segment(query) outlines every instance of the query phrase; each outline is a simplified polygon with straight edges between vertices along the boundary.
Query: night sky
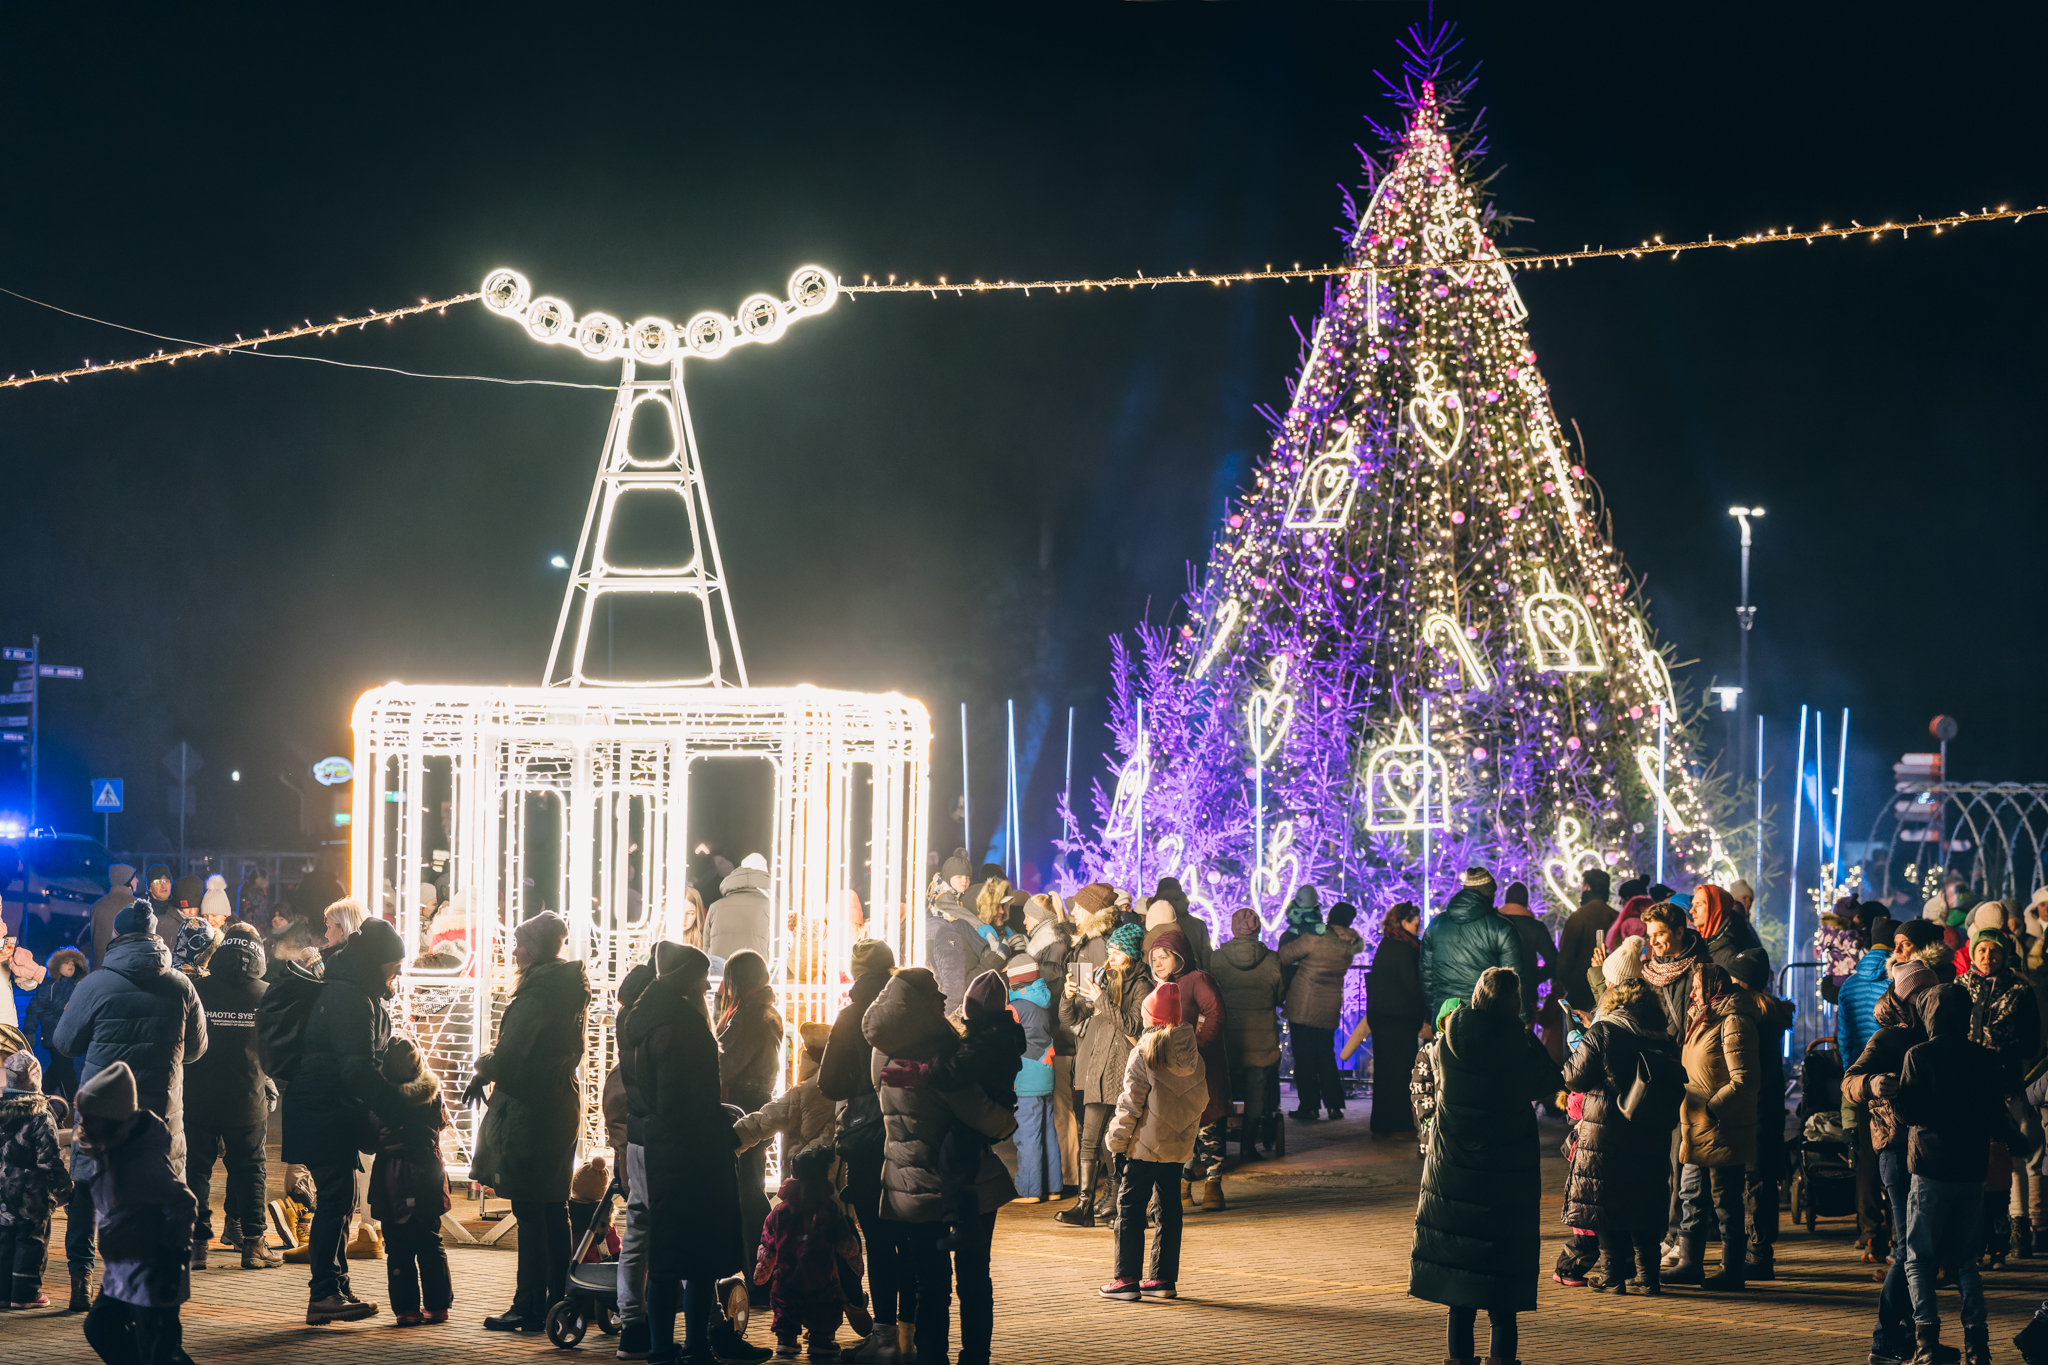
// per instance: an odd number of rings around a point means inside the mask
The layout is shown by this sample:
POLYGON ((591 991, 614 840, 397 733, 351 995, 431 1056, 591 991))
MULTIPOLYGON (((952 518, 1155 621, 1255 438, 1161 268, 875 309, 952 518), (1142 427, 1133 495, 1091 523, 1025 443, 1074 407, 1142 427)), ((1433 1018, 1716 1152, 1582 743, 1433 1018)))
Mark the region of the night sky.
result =
MULTIPOLYGON (((781 287, 795 265, 962 281, 1336 261, 1342 185, 1356 185, 1398 36, 1421 3, 1296 6, 1130 4, 1073 12, 782 10, 755 20, 663 10, 557 11, 544 21, 152 12, 42 29, 17 17, 0 59, 6 201, 0 287, 152 332, 206 340, 467 291, 505 264, 582 310, 679 318, 781 287)), ((588 491, 611 400, 605 392, 421 379, 284 359, 231 357, 1 394, 0 639, 88 671, 45 692, 44 821, 91 833, 86 777, 128 778, 116 849, 174 827, 157 758, 180 739, 204 755, 194 843, 302 848, 296 800, 276 778, 349 747, 351 701, 381 681, 538 682, 588 491)), ((2045 219, 1922 237, 1597 264, 1522 276, 1540 363, 1612 509, 1616 535, 1695 685, 1735 674, 1736 537, 1727 506, 1759 502, 1753 692, 1779 738, 1802 702, 1855 712, 1848 833, 1867 827, 1898 752, 1926 747, 1929 716, 1959 719, 1952 771, 1969 780, 2048 780, 2038 683, 2045 219)), ((958 795, 958 703, 973 717, 977 852, 999 803, 1002 700, 1047 723, 1026 811, 1029 856, 1043 857, 1069 705, 1078 708, 1077 786, 1099 772, 1109 635, 1173 615, 1227 498, 1259 457, 1320 295, 1313 285, 1056 296, 852 299, 769 346, 690 368, 689 389, 753 680, 909 692, 933 707, 936 810, 958 795)), ((2035 69, 2048 24, 2020 10, 1939 31, 1859 5, 1747 12, 1737 21, 1639 6, 1446 6, 1475 62, 1509 248, 1547 250, 2047 202, 2035 69)), ((616 369, 540 345, 475 304, 292 352, 418 371, 611 384, 616 369)), ((0 375, 146 353, 161 343, 0 297, 0 375)), ((0 761, 0 807, 25 811, 25 780, 0 761)))

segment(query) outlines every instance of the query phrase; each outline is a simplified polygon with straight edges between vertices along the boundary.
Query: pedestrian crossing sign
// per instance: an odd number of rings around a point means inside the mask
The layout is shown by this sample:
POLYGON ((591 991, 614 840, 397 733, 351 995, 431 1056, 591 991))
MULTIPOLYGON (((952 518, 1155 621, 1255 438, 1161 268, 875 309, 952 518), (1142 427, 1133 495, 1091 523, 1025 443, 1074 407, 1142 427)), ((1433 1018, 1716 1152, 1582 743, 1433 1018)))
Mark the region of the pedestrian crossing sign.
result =
POLYGON ((119 812, 123 810, 124 782, 120 779, 94 779, 92 783, 93 799, 93 811, 98 812, 119 812))

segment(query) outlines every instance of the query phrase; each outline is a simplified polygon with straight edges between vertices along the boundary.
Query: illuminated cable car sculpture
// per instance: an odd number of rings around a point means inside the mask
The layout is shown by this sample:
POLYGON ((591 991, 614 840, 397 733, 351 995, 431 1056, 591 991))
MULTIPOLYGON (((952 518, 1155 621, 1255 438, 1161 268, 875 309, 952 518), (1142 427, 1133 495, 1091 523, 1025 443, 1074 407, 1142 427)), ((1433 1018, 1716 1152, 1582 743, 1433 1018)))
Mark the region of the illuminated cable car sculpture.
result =
MULTIPOLYGON (((560 910, 572 926, 566 952, 584 961, 592 991, 584 1065, 582 1154, 608 1150, 600 1088, 615 1059, 616 986, 660 938, 681 938, 693 774, 722 757, 766 759, 774 774, 769 848, 770 970, 790 1041, 805 1021, 830 1021, 845 998, 844 972, 855 936, 886 940, 900 965, 922 963, 930 719, 916 699, 802 687, 749 686, 682 380, 683 363, 778 339, 790 324, 831 308, 839 288, 830 272, 807 266, 792 275, 787 299, 753 295, 731 316, 702 312, 681 327, 651 316, 629 326, 601 312, 577 317, 559 298, 533 297, 525 278, 503 269, 483 282, 483 303, 540 339, 623 365, 615 405, 541 687, 387 684, 356 702, 350 886, 361 903, 393 919, 408 946, 439 945, 405 966, 394 1007, 445 1082, 459 1093, 490 1046, 514 984, 511 929, 544 907, 560 910), (594 676, 589 666, 593 618, 617 602, 655 596, 695 604, 705 635, 704 669, 645 681, 594 676), (611 553, 621 510, 637 500, 680 498, 688 541, 668 563, 638 567, 611 553), (653 404, 667 439, 652 450, 634 448, 635 413, 653 404), (438 919, 422 906, 421 884, 447 868, 450 906, 438 919), (643 379, 642 365, 668 373, 643 379)), ((467 1173, 479 1110, 456 1116, 450 1173, 467 1173)), ((792 1083, 797 1047, 786 1041, 782 1076, 792 1083)))

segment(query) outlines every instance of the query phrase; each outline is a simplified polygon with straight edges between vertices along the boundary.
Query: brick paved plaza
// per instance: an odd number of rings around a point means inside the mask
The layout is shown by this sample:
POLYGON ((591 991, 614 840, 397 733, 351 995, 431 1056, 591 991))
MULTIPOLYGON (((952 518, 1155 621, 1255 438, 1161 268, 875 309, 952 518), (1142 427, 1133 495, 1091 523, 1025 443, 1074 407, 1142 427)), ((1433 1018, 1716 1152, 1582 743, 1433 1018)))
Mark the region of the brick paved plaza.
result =
MULTIPOLYGON (((1109 1276, 1109 1232, 1064 1229, 1051 1221, 1052 1206, 1016 1206, 1003 1213, 997 1236, 997 1357, 1008 1362, 1112 1361, 1188 1365, 1297 1359, 1431 1363, 1443 1359, 1442 1310, 1406 1297, 1407 1252, 1420 1165, 1412 1151, 1370 1141, 1357 1105, 1344 1123, 1292 1127, 1290 1157, 1226 1179, 1227 1213, 1190 1215, 1179 1302, 1126 1304, 1098 1300, 1092 1290, 1109 1276)), ((1850 1247, 1851 1224, 1834 1220, 1813 1234, 1787 1227, 1780 1245, 1779 1278, 1737 1298, 1674 1289, 1660 1299, 1606 1297, 1558 1287, 1547 1278, 1563 1229, 1547 1224, 1540 1311, 1523 1321, 1522 1356, 1533 1365, 1591 1362, 1863 1362, 1868 1350, 1876 1287, 1850 1247)), ((213 1269, 198 1275, 185 1313, 187 1349, 196 1362, 437 1362, 452 1359, 609 1361, 613 1341, 593 1332, 576 1352, 558 1352, 543 1339, 483 1333, 479 1319, 508 1303, 514 1261, 508 1236, 498 1246, 451 1249, 457 1296, 456 1320, 445 1327, 397 1330, 386 1313, 363 1324, 304 1327, 305 1271, 213 1269)), ((0 1361, 90 1361, 76 1315, 38 1312, 0 1315, 0 1361)), ((1995 1360, 2018 1361, 2010 1341, 2048 1285, 2048 1258, 1987 1276, 1995 1360)), ((1555 1219, 1565 1170, 1556 1153, 1561 1130, 1545 1124, 1546 1218, 1555 1219)), ((353 1267, 358 1294, 383 1302, 383 1263, 358 1261, 353 1267)), ((49 1291, 61 1297, 63 1272, 56 1256, 49 1291)), ((1951 1340, 1958 1340, 1950 1295, 1945 1310, 1951 1340)))

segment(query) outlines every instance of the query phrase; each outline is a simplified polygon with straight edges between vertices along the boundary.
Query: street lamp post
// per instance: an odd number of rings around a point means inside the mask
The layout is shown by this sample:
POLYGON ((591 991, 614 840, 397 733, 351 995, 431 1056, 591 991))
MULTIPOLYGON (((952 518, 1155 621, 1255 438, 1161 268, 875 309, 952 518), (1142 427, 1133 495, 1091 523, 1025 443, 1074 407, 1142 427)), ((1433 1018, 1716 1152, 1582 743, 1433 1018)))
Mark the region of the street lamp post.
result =
POLYGON ((1737 519, 1740 529, 1740 602, 1737 612, 1740 629, 1738 683, 1734 718, 1738 739, 1737 772, 1746 771, 1747 729, 1742 725, 1743 713, 1749 704, 1749 645, 1755 610, 1749 601, 1750 561, 1752 538, 1751 518, 1760 518, 1765 514, 1762 507, 1732 506, 1728 515, 1737 519))

